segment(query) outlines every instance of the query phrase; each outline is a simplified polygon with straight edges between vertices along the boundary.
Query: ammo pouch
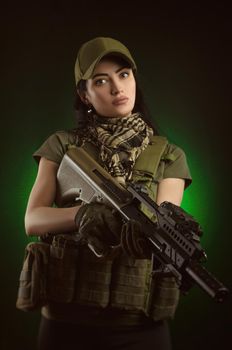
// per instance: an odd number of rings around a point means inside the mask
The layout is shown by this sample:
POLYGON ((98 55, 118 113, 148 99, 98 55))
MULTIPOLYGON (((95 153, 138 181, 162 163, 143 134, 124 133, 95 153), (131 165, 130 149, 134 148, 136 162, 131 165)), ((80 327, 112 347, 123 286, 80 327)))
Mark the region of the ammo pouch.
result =
POLYGON ((75 295, 73 302, 82 305, 86 305, 104 308, 108 306, 110 298, 111 288, 112 269, 113 261, 109 259, 99 258, 95 256, 91 250, 87 247, 83 246, 79 252, 77 273, 77 277, 75 295))
POLYGON ((166 272, 157 270, 152 272, 152 276, 150 294, 148 300, 146 313, 154 320, 156 321, 168 319, 174 319, 176 309, 178 305, 180 292, 178 287, 174 276, 170 272, 166 272))
POLYGON ((24 311, 32 311, 45 305, 50 301, 63 302, 71 302, 73 299, 75 290, 76 270, 78 254, 78 244, 75 240, 75 235, 66 235, 56 235, 54 236, 51 244, 43 242, 36 242, 30 243, 26 246, 23 267, 20 276, 18 294, 16 304, 17 308, 24 311))
POLYGON ((131 310, 142 310, 155 321, 160 320, 173 318, 178 304, 179 296, 179 291, 174 277, 169 273, 158 271, 151 272, 150 260, 135 260, 133 264, 128 257, 120 258, 119 264, 115 261, 96 258, 87 246, 79 248, 78 242, 75 241, 75 235, 55 235, 51 243, 39 242, 30 243, 26 246, 23 267, 20 276, 18 294, 16 303, 16 307, 23 311, 33 311, 51 302, 66 303, 76 303, 80 305, 86 305, 104 308, 109 305, 116 308, 131 310))
POLYGON ((79 245, 75 235, 63 234, 65 235, 55 235, 53 239, 52 243, 50 247, 50 258, 48 271, 47 278, 47 300, 49 301, 65 303, 71 302, 73 299, 75 291, 75 286, 77 270, 77 262, 79 251, 79 245))
POLYGON ((37 242, 32 242, 27 245, 25 249, 25 254, 22 271, 21 272, 19 282, 18 297, 17 295, 16 307, 21 310, 26 311, 32 311, 40 307, 46 303, 47 271, 48 267, 49 251, 50 247, 47 243, 37 242))

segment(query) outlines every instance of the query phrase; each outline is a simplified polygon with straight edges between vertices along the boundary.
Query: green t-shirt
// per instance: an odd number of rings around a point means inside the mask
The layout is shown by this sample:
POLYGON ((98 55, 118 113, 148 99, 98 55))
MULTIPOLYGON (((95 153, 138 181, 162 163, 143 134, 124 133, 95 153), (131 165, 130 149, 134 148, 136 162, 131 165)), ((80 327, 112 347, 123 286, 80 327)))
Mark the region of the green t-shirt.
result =
MULTIPOLYGON (((154 180, 159 183, 162 179, 169 178, 180 178, 185 180, 185 188, 191 184, 192 180, 189 168, 187 163, 186 156, 183 150, 179 147, 173 144, 168 144, 165 152, 165 156, 160 163, 154 180)), ((76 144, 76 133, 72 130, 68 131, 62 130, 64 131, 58 131, 48 137, 38 150, 33 154, 34 158, 38 163, 41 157, 42 157, 60 164, 63 157, 67 150, 69 145, 76 144)))

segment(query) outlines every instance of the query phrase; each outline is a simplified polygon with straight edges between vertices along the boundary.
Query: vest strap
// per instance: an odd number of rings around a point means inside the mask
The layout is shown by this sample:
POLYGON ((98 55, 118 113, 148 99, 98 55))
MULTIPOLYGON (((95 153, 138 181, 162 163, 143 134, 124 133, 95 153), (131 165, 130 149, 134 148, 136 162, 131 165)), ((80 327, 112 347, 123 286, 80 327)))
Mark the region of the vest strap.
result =
POLYGON ((138 171, 138 172, 147 174, 153 177, 154 177, 157 172, 158 166, 159 164, 166 147, 168 143, 167 138, 162 136, 153 136, 151 142, 138 158, 135 163, 134 170, 134 171, 138 171))
MULTIPOLYGON (((152 137, 150 144, 147 147, 140 155, 137 159, 133 168, 133 172, 138 172, 149 176, 154 177, 157 172, 158 167, 161 160, 167 158, 164 154, 167 144, 168 146, 168 141, 166 137, 156 135, 152 137)), ((86 142, 82 147, 95 159, 99 161, 97 148, 89 142, 86 142)), ((172 160, 172 154, 168 160, 172 160)))

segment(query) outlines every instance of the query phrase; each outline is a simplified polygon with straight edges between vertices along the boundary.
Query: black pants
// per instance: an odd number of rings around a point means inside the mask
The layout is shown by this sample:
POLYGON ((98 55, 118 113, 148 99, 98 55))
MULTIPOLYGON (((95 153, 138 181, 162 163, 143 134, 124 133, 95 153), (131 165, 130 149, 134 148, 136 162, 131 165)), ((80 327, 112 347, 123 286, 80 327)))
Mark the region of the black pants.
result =
POLYGON ((171 350, 171 344, 168 326, 166 322, 157 322, 152 325, 140 327, 132 327, 127 329, 119 330, 112 329, 109 327, 100 328, 102 327, 83 326, 50 320, 42 317, 40 326, 38 342, 38 350, 93 350, 101 348, 105 350, 117 350, 121 349, 134 350, 150 350, 171 350))

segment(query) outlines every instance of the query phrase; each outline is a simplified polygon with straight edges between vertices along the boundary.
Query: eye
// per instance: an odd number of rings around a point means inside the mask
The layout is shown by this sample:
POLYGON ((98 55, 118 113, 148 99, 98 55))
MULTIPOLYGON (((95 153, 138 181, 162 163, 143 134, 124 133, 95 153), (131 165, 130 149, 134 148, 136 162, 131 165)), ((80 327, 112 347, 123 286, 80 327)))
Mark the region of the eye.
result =
POLYGON ((129 76, 130 72, 128 71, 122 71, 120 74, 121 77, 123 78, 127 78, 129 76))
POLYGON ((94 84, 98 86, 105 84, 107 81, 105 78, 101 78, 96 80, 95 80, 94 84))

